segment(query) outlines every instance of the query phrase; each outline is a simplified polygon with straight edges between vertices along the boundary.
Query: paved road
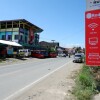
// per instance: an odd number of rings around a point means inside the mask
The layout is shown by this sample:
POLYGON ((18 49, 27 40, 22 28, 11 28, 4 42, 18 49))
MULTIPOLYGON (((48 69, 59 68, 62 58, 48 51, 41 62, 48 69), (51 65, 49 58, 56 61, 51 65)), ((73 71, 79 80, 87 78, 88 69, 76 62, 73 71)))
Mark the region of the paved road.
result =
POLYGON ((31 85, 33 83, 37 81, 48 74, 49 73, 50 73, 67 63, 71 61, 73 59, 71 58, 66 58, 68 57, 64 58, 63 57, 61 58, 57 58, 45 59, 41 59, 34 61, 31 60, 31 62, 20 63, 14 64, 12 65, 0 66, 0 100, 6 100, 10 97, 14 95, 12 94, 18 93, 20 91, 25 89, 25 87, 27 87, 31 85))

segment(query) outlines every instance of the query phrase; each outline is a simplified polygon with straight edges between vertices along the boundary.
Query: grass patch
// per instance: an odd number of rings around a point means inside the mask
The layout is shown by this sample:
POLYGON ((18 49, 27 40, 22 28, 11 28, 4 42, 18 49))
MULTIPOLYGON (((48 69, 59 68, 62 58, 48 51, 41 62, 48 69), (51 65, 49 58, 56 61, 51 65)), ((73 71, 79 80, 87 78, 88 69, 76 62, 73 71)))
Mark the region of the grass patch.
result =
POLYGON ((95 90, 96 86, 95 81, 89 67, 88 67, 84 65, 78 75, 76 79, 76 85, 73 91, 74 94, 77 98, 77 100, 91 100, 93 95, 95 92, 95 90))
POLYGON ((0 59, 0 63, 3 63, 1 62, 6 61, 6 58, 5 57, 1 57, 0 59))

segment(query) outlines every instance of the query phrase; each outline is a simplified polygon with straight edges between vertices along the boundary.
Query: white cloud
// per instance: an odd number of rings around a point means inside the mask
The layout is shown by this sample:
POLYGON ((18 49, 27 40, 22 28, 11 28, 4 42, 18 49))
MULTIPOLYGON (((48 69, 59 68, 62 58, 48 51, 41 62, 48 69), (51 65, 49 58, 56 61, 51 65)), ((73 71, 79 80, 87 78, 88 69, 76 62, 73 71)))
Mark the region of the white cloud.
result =
POLYGON ((60 46, 67 48, 80 47, 84 48, 85 46, 82 44, 60 44, 60 46))

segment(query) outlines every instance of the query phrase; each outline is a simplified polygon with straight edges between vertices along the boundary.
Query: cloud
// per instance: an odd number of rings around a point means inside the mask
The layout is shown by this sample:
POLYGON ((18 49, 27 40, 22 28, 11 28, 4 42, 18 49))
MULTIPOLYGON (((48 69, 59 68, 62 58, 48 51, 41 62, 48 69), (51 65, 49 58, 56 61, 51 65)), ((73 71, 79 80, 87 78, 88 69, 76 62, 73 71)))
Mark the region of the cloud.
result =
POLYGON ((84 48, 85 46, 82 44, 63 44, 60 46, 67 48, 80 47, 84 48))

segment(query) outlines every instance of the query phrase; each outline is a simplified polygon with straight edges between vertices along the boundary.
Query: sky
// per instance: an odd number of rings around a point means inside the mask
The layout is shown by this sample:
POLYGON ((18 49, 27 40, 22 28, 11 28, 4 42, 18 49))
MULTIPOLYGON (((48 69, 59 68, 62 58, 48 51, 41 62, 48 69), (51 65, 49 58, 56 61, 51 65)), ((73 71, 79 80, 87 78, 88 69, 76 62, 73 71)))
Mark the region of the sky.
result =
POLYGON ((52 40, 55 40, 55 42, 59 42, 61 44, 59 45, 67 48, 68 47, 78 46, 85 47, 85 16, 86 4, 86 0, 0 0, 0 20, 4 20, 21 19, 25 19, 39 27, 43 29, 44 31, 40 33, 40 41, 43 41, 52 42, 52 40))

